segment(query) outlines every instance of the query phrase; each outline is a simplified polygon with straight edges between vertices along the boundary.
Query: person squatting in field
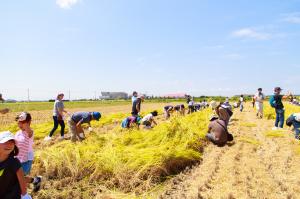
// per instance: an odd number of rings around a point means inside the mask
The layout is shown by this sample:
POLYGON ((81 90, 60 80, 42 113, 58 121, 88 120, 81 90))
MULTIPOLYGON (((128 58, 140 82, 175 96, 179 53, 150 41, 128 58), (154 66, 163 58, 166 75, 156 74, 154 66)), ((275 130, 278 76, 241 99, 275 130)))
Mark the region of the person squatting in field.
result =
POLYGON ((76 112, 74 113, 73 113, 68 121, 68 125, 71 133, 71 141, 73 142, 77 142, 75 141, 80 140, 81 141, 85 139, 84 131, 81 125, 85 123, 86 123, 90 126, 88 127, 91 128, 90 122, 93 120, 95 120, 99 121, 100 117, 101 119, 101 114, 98 112, 76 112))
POLYGON ((269 101, 270 105, 275 109, 276 117, 275 122, 275 126, 271 129, 276 130, 279 128, 283 128, 284 123, 285 111, 284 106, 282 102, 282 99, 285 99, 289 96, 285 95, 282 95, 280 94, 282 90, 280 87, 275 87, 274 90, 274 95, 272 95, 269 101))
POLYGON ((64 105, 63 101, 64 95, 65 94, 62 93, 58 94, 54 104, 53 112, 53 116, 54 126, 50 133, 49 134, 44 140, 47 141, 51 140, 54 133, 58 127, 59 124, 61 127, 61 135, 60 140, 63 140, 64 138, 64 131, 65 127, 64 118, 64 113, 68 114, 68 112, 64 109, 64 105))
POLYGON ((132 113, 131 111, 132 116, 138 117, 136 116, 140 115, 141 109, 141 104, 144 100, 145 98, 142 94, 140 97, 139 95, 135 101, 133 101, 132 108, 132 113))
POLYGON ((15 157, 19 152, 14 135, 10 131, 0 132, 0 190, 0 199, 31 199, 31 196, 27 192, 27 185, 21 163, 20 163, 19 159, 15 157))
POLYGON ((265 99, 265 96, 263 92, 262 93, 262 88, 258 88, 258 92, 255 94, 253 98, 255 103, 257 112, 256 115, 259 118, 263 118, 263 103, 265 99))
POLYGON ((295 133, 295 138, 299 140, 300 140, 300 113, 293 113, 295 114, 291 114, 286 121, 286 125, 290 127, 293 126, 293 129, 295 133))
POLYGON ((150 113, 143 117, 141 121, 141 124, 144 125, 144 128, 152 128, 152 123, 155 125, 157 125, 157 123, 154 119, 154 116, 155 118, 158 114, 158 112, 156 111, 154 111, 150 113))
POLYGON ((172 105, 168 105, 164 107, 164 115, 165 119, 169 119, 172 112, 173 112, 174 108, 172 105))
POLYGON ((15 143, 19 150, 19 154, 15 157, 18 158, 21 163, 22 168, 26 177, 25 178, 27 183, 32 183, 34 187, 33 190, 35 192, 39 191, 41 183, 41 178, 40 176, 36 176, 33 178, 29 176, 32 168, 32 164, 34 159, 34 152, 33 148, 34 140, 34 133, 30 126, 31 125, 31 121, 32 119, 30 114, 26 112, 23 112, 17 116, 16 119, 18 126, 20 130, 15 134, 15 139, 16 143, 15 143))
POLYGON ((126 118, 122 121, 121 126, 123 128, 131 128, 136 126, 138 129, 141 121, 141 117, 140 116, 134 117, 136 116, 130 116, 126 118))
POLYGON ((177 115, 181 115, 184 116, 185 114, 185 108, 184 104, 179 104, 181 105, 176 105, 174 108, 175 112, 176 110, 177 115))
POLYGON ((208 127, 208 133, 206 134, 206 138, 210 141, 216 145, 220 146, 224 146, 228 141, 232 141, 233 139, 233 138, 232 134, 229 133, 227 129, 226 123, 225 121, 218 118, 218 116, 214 115, 210 118, 210 123, 208 127))

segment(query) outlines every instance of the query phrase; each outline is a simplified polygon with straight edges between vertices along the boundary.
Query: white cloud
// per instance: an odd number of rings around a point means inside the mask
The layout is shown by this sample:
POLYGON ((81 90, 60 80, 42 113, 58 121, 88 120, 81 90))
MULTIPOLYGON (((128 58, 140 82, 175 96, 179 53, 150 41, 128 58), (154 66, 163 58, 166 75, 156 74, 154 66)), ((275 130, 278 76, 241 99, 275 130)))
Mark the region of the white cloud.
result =
POLYGON ((233 60, 238 60, 243 58, 243 56, 237 53, 229 53, 231 54, 227 54, 222 57, 228 59, 233 60))
POLYGON ((288 22, 289 23, 300 24, 300 12, 297 12, 293 13, 283 14, 283 18, 282 21, 288 22))
POLYGON ((56 0, 56 3, 60 8, 65 9, 69 9, 73 6, 79 2, 79 0, 56 0))
POLYGON ((234 37, 247 38, 259 40, 267 40, 271 38, 271 35, 267 33, 262 32, 258 32, 258 31, 252 28, 242 28, 244 29, 237 30, 232 33, 232 34, 234 37))

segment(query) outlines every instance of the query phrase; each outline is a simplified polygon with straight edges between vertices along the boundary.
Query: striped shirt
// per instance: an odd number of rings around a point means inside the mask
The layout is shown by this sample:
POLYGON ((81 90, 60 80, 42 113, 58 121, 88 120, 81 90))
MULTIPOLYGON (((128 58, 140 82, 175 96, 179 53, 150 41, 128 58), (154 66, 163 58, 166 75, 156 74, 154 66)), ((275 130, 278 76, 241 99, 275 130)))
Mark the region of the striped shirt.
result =
POLYGON ((34 157, 33 152, 33 134, 31 138, 29 138, 27 132, 20 130, 16 133, 15 137, 16 143, 16 144, 19 150, 19 154, 16 156, 20 161, 22 163, 26 162, 30 160, 32 161, 34 157))

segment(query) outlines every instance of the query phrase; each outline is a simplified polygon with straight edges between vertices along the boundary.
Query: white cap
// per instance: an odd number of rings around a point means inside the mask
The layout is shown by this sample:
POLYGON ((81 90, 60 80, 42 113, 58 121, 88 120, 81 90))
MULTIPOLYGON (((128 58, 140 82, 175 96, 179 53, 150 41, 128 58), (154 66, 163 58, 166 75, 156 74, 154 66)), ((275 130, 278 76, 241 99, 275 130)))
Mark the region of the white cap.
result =
POLYGON ((0 142, 1 144, 5 143, 10 140, 15 140, 14 135, 9 131, 3 131, 5 132, 0 132, 0 142))
POLYGON ((21 114, 17 116, 16 120, 20 122, 25 121, 27 117, 27 113, 25 112, 21 112, 23 113, 19 113, 21 114))

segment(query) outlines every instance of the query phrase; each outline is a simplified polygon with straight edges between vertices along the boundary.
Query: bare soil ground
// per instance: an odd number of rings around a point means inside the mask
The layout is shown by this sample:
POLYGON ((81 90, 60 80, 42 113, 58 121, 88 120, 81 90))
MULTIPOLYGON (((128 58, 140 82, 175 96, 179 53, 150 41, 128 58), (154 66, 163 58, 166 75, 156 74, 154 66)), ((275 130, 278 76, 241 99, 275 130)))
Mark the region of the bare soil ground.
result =
POLYGON ((234 143, 221 148, 215 146, 211 144, 205 148, 203 156, 203 161, 198 165, 174 178, 167 186, 166 190, 158 197, 162 199, 167 198, 189 199, 204 198, 210 198, 214 199, 223 198, 268 198, 272 199, 283 198, 300 198, 300 169, 299 142, 295 140, 292 133, 287 129, 274 135, 268 134, 273 126, 273 121, 262 119, 256 119, 255 111, 249 105, 244 112, 235 111, 233 118, 229 127, 229 131, 233 134, 235 139, 234 143))

